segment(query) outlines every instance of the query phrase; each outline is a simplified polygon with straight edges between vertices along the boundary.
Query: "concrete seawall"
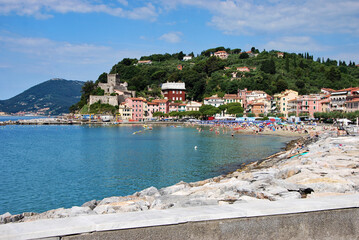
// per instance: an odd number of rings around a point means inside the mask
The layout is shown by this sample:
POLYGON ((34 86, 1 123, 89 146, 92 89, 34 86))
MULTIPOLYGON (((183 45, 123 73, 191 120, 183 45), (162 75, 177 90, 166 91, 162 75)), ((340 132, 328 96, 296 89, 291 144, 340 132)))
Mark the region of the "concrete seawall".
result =
POLYGON ((359 239, 359 194, 347 194, 345 195, 308 199, 292 199, 277 201, 256 201, 229 205, 183 208, 114 214, 78 216, 70 218, 41 220, 30 222, 0 225, 0 239, 65 239, 69 240, 80 239, 86 240, 99 239, 277 239, 359 239))

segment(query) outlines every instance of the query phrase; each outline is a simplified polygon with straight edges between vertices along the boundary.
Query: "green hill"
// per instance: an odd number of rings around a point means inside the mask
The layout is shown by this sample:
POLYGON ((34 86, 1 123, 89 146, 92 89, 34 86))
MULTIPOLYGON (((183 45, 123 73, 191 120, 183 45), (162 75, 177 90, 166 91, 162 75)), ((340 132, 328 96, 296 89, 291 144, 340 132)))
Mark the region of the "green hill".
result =
MULTIPOLYGON (((186 83, 187 99, 202 101, 204 97, 216 94, 222 96, 226 93, 237 93, 238 89, 261 90, 271 95, 278 93, 286 89, 292 89, 297 91, 301 94, 319 93, 321 88, 329 88, 338 89, 359 86, 359 69, 354 62, 347 62, 319 58, 315 60, 309 53, 300 54, 284 52, 283 56, 278 56, 279 51, 259 51, 253 47, 250 54, 237 49, 220 47, 206 50, 195 57, 192 52, 193 59, 189 61, 183 61, 184 52, 169 54, 156 54, 141 57, 140 60, 151 60, 153 64, 137 64, 137 59, 124 59, 113 66, 110 73, 118 73, 122 82, 128 82, 128 90, 137 90, 137 96, 149 97, 159 95, 159 86, 166 81, 175 82, 181 81, 186 83), (216 57, 211 57, 211 53, 224 49, 229 55, 228 59, 222 60, 216 57), (237 67, 249 67, 251 71, 242 73, 237 71, 237 67), (177 69, 178 65, 182 65, 182 70, 177 69), (233 76, 233 72, 238 72, 237 76, 233 76)), ((106 82, 106 73, 102 73, 94 84, 89 88, 82 98, 82 102, 76 105, 72 110, 80 109, 85 104, 89 94, 95 89, 98 82, 106 82)))
POLYGON ((81 90, 84 82, 78 81, 73 81, 61 79, 53 79, 42 83, 30 88, 22 93, 15 96, 7 100, 0 101, 0 111, 10 113, 24 112, 28 112, 35 113, 42 109, 44 114, 51 115, 56 115, 69 112, 69 107, 80 100, 81 94, 81 90))

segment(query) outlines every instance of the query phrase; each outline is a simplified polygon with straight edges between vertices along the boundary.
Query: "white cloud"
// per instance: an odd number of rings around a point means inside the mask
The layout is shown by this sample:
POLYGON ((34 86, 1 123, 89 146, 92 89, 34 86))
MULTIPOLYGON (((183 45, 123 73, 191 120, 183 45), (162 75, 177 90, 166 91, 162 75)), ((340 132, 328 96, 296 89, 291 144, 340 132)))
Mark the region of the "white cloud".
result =
POLYGON ((118 0, 119 3, 125 6, 128 6, 128 1, 126 0, 118 0))
MULTIPOLYGON (((71 12, 80 13, 89 13, 98 12, 120 17, 132 19, 144 19, 155 20, 158 15, 154 6, 150 3, 145 4, 144 6, 127 10, 122 8, 104 4, 98 1, 82 0, 30 0, 0 0, 0 15, 7 15, 13 13, 23 16, 33 16, 39 19, 50 18, 54 12, 63 14, 71 12)), ((121 4, 127 7, 128 6, 128 2, 124 0, 118 0, 121 4)))
POLYGON ((329 50, 329 47, 318 44, 311 37, 305 36, 285 36, 287 37, 282 37, 269 42, 262 46, 264 49, 271 50, 278 50, 292 52, 290 51, 299 52, 304 51, 306 52, 311 51, 309 52, 317 51, 315 52, 325 51, 329 50))
POLYGON ((244 34, 271 33, 292 32, 307 33, 350 33, 359 34, 359 1, 351 0, 344 0, 340 1, 332 0, 306 0, 302 1, 274 0, 263 1, 249 0, 174 0, 170 1, 164 0, 156 0, 163 5, 163 8, 169 10, 174 9, 179 5, 196 7, 209 10, 213 16, 209 23, 212 26, 228 34, 240 35, 244 34))
MULTIPOLYGON (((110 67, 117 61, 125 57, 137 57, 141 56, 141 53, 137 51, 123 50, 116 50, 107 46, 100 46, 92 44, 84 43, 79 44, 75 43, 54 41, 46 38, 32 38, 24 37, 2 36, 0 34, 0 51, 4 53, 10 53, 11 58, 0 57, 0 62, 4 62, 8 63, 2 67, 5 68, 5 66, 16 65, 17 60, 26 64, 28 69, 37 68, 45 71, 44 66, 54 68, 60 64, 64 69, 76 66, 82 69, 86 69, 90 70, 94 65, 97 68, 104 65, 110 67)), ((103 69, 98 71, 103 71, 103 69)))
POLYGON ((103 46, 98 46, 90 44, 85 43, 81 44, 74 44, 66 42, 59 42, 53 41, 49 39, 43 38, 12 37, 4 36, 0 36, 0 43, 9 51, 15 52, 27 55, 33 58, 41 60, 50 60, 54 62, 75 62, 81 64, 87 64, 96 62, 101 61, 101 57, 100 57, 103 53, 107 54, 113 50, 109 47, 103 46))
POLYGON ((177 43, 181 41, 181 36, 184 35, 180 32, 171 32, 164 34, 158 39, 163 40, 170 43, 177 43))

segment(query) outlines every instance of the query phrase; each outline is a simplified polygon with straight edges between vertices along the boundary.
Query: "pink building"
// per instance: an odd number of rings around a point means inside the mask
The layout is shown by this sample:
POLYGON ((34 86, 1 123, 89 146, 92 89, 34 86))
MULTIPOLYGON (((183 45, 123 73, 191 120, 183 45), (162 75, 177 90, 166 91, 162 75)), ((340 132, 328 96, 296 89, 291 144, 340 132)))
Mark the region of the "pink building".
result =
POLYGON ((297 113, 298 117, 302 112, 302 114, 304 113, 309 114, 310 117, 314 117, 314 113, 317 112, 321 112, 322 110, 321 97, 318 95, 304 95, 302 96, 298 96, 297 99, 297 113))
POLYGON ((172 111, 178 112, 181 104, 179 103, 169 103, 169 112, 174 112, 172 111))
POLYGON ((140 121, 143 119, 144 115, 144 110, 143 112, 144 106, 144 104, 143 99, 139 98, 128 98, 125 100, 127 107, 132 108, 132 120, 139 121, 140 121))
POLYGON ((165 113, 168 113, 169 111, 169 103, 168 99, 158 99, 151 101, 154 103, 158 103, 158 109, 159 107, 158 111, 165 113))
POLYGON ((152 102, 148 102, 147 104, 148 106, 148 110, 149 118, 153 118, 153 114, 154 112, 158 112, 159 110, 159 104, 157 103, 152 102))

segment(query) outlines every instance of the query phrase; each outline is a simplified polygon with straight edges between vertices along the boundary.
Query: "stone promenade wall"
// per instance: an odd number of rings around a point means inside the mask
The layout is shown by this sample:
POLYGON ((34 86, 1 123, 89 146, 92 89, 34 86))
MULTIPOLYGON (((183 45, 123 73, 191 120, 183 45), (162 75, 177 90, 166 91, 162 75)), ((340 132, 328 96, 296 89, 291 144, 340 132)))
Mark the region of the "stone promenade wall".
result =
POLYGON ((0 225, 0 239, 38 239, 77 240, 112 239, 154 239, 158 240, 165 239, 204 239, 208 240, 231 239, 274 239, 278 240, 291 239, 331 239, 339 240, 358 239, 359 233, 359 194, 347 194, 336 196, 308 199, 290 199, 278 201, 263 201, 259 200, 246 203, 215 206, 206 206, 145 211, 141 212, 131 212, 115 214, 89 215, 56 219, 49 219, 20 223, 12 223, 0 225))

